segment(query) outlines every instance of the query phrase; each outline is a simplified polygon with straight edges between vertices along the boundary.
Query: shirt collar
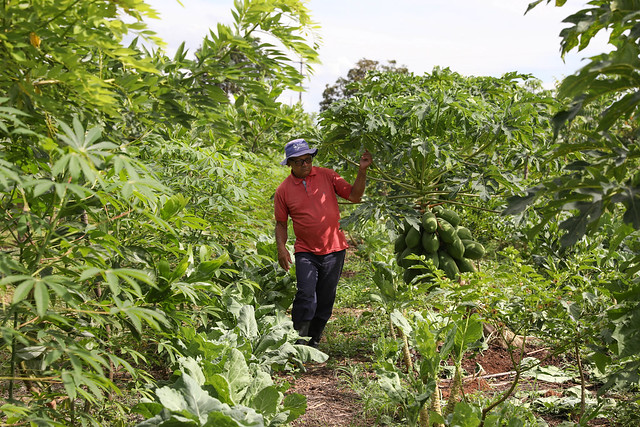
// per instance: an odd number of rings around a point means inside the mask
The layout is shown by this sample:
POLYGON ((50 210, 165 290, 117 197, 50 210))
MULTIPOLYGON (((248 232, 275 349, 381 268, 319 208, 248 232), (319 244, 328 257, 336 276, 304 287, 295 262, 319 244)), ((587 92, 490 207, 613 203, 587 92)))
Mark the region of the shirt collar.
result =
POLYGON ((293 172, 290 175, 292 179, 295 184, 301 184, 304 179, 305 181, 308 177, 316 174, 316 166, 312 166, 312 168, 309 174, 306 178, 299 178, 294 175, 293 172))

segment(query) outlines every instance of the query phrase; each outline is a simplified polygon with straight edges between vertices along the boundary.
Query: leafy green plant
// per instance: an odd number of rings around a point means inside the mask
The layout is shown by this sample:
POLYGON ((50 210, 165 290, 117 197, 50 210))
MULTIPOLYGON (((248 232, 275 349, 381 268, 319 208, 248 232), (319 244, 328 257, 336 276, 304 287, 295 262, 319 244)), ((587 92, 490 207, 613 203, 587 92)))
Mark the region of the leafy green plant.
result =
POLYGON ((414 204, 428 204, 449 203, 478 205, 515 184, 516 177, 506 171, 514 166, 525 163, 532 169, 543 166, 522 158, 523 153, 534 154, 544 143, 543 134, 550 132, 548 120, 553 102, 545 93, 526 86, 530 77, 514 73, 498 78, 467 78, 447 69, 435 68, 432 73, 421 76, 404 73, 370 73, 358 82, 353 96, 332 104, 320 116, 323 144, 338 164, 346 165, 354 155, 366 147, 376 159, 368 177, 375 191, 368 191, 369 198, 358 212, 361 222, 371 217, 389 220, 411 216, 414 204))
POLYGON ((237 426, 256 425, 267 425, 271 426, 282 425, 295 419, 305 411, 306 403, 304 396, 293 394, 284 397, 271 382, 271 377, 262 375, 248 366, 237 350, 232 349, 221 362, 225 365, 221 368, 226 372, 235 372, 234 378, 226 378, 210 369, 206 372, 200 369, 198 362, 192 359, 185 359, 182 363, 179 378, 171 385, 160 388, 155 391, 159 403, 142 403, 137 405, 136 410, 149 418, 137 426, 158 426, 167 424, 189 426, 233 425, 237 426), (252 405, 251 408, 235 401, 244 401, 252 405))
MULTIPOLYGON (((613 231, 604 231, 611 239, 610 251, 615 252, 636 239, 636 231, 640 226, 638 211, 638 152, 636 143, 638 130, 637 112, 638 104, 638 34, 632 30, 638 23, 638 5, 631 1, 594 1, 564 20, 568 25, 561 33, 561 51, 563 55, 574 49, 582 50, 600 33, 607 31, 610 51, 590 58, 584 67, 562 81, 557 93, 564 106, 554 117, 556 145, 546 158, 552 161, 560 158, 568 160, 562 173, 549 180, 541 178, 535 181, 525 193, 516 194, 510 200, 506 213, 519 213, 536 206, 541 215, 540 224, 533 232, 544 229, 543 225, 560 217, 560 227, 564 232, 561 242, 564 247, 574 245, 589 234, 601 233, 614 223, 613 231), (616 220, 608 222, 611 214, 616 220)), ((600 359, 599 366, 603 369, 610 366, 611 380, 607 386, 611 388, 617 381, 637 383, 638 360, 620 348, 637 348, 637 334, 627 327, 631 323, 636 323, 640 296, 636 285, 627 281, 615 281, 603 287, 618 292, 616 305, 609 308, 609 317, 612 323, 602 334, 607 335, 610 328, 617 330, 616 338, 605 341, 614 357, 600 359)), ((632 259, 617 267, 629 277, 633 277, 640 267, 637 251, 631 251, 632 259)), ((540 0, 530 4, 529 9, 541 4, 540 0)), ((555 6, 563 6, 565 2, 557 2, 555 6)))
POLYGON ((274 306, 261 306, 257 313, 253 305, 243 305, 228 287, 226 302, 233 319, 199 333, 192 329, 183 329, 179 339, 174 339, 174 348, 179 349, 181 355, 177 359, 176 374, 177 378, 172 385, 161 387, 155 390, 156 401, 142 403, 135 409, 148 419, 139 425, 161 425, 166 422, 183 423, 178 425, 213 425, 224 421, 236 425, 250 424, 275 426, 291 422, 303 413, 306 407, 306 398, 297 394, 285 394, 274 384, 271 374, 273 370, 291 369, 295 366, 303 367, 303 362, 323 363, 328 357, 315 348, 294 344, 299 337, 288 317, 282 312, 273 310, 274 306))
MULTIPOLYGON (((298 126, 278 118, 303 112, 281 107, 275 100, 284 88, 298 85, 304 76, 286 56, 296 52, 310 64, 318 54, 302 37, 314 28, 307 11, 299 1, 236 2, 235 27, 220 25, 204 43, 197 59, 188 61, 183 48, 170 60, 160 50, 150 53, 134 39, 128 47, 121 44, 126 33, 159 42, 145 27, 144 18, 156 16, 150 6, 138 1, 55 2, 46 1, 2 5, 0 87, 6 95, 0 101, 0 204, 5 215, 0 222, 0 286, 5 304, 2 311, 2 368, 8 380, 8 402, 1 408, 8 421, 58 425, 100 423, 117 411, 113 424, 125 424, 130 406, 123 403, 127 389, 147 395, 157 379, 147 372, 148 366, 163 367, 182 358, 187 332, 236 321, 235 307, 257 305, 253 273, 266 261, 256 248, 264 223, 268 196, 252 178, 262 174, 255 159, 239 141, 255 148, 276 135, 285 135, 298 126), (283 47, 278 49, 254 37, 258 29, 280 41, 283 47), (253 126, 242 128, 242 118, 255 119, 253 126), (262 123, 269 123, 270 133, 258 132, 262 123), (246 213, 253 209, 258 219, 246 213)), ((228 341, 255 353, 271 366, 292 366, 322 356, 289 345, 286 321, 273 319, 273 335, 261 341, 258 335, 228 341), (289 353, 273 353, 273 347, 283 346, 289 353)), ((270 298, 285 308, 287 297, 270 298)))

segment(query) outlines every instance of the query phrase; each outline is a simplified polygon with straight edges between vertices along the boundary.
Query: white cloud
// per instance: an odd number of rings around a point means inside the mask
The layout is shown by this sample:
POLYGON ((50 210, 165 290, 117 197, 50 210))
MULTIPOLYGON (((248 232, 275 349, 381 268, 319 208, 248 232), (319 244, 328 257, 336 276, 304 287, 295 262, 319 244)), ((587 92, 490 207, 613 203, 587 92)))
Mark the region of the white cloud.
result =
MULTIPOLYGON (((564 7, 558 8, 544 2, 525 15, 529 0, 310 0, 307 4, 313 18, 321 27, 319 32, 322 42, 319 52, 322 63, 314 65, 315 73, 305 85, 308 91, 301 96, 307 110, 317 111, 325 85, 335 83, 336 79, 345 75, 359 59, 364 58, 385 62, 392 59, 417 74, 431 71, 434 66, 448 67, 463 74, 499 76, 506 72, 515 71, 534 74, 548 85, 578 69, 582 58, 604 51, 606 43, 601 36, 588 51, 568 54, 566 64, 560 57, 560 31, 565 25, 561 21, 570 14, 584 7, 587 1, 569 0, 564 7)), ((199 45, 206 34, 220 22, 228 24, 232 22, 233 0, 184 0, 184 8, 175 0, 148 0, 161 14, 161 21, 151 20, 150 25, 168 44, 167 50, 170 55, 183 40, 192 53, 199 45)), ((293 93, 285 97, 282 101, 294 103, 298 101, 299 94, 293 93)))
POLYGON ((181 43, 185 41, 185 45, 192 54, 199 47, 211 28, 215 29, 218 23, 230 24, 232 20, 231 10, 233 6, 233 2, 229 0, 182 0, 183 6, 179 4, 177 0, 149 0, 148 2, 160 15, 159 19, 151 19, 146 21, 150 29, 156 32, 164 41, 167 45, 166 50, 169 55, 173 54, 181 43))

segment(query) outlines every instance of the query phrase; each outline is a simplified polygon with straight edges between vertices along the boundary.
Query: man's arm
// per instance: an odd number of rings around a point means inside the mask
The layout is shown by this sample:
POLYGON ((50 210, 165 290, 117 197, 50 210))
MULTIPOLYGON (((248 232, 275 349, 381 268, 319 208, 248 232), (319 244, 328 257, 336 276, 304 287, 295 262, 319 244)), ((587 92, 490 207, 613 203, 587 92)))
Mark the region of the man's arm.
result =
POLYGON ((365 190, 367 169, 372 163, 372 158, 371 154, 367 150, 362 154, 360 162, 359 169, 350 194, 348 200, 354 203, 358 203, 360 202, 365 190))
POLYGON ((288 226, 286 221, 276 221, 275 234, 276 242, 277 246, 278 260, 280 266, 287 271, 289 270, 291 263, 291 257, 286 245, 288 237, 288 232, 287 230, 288 226))

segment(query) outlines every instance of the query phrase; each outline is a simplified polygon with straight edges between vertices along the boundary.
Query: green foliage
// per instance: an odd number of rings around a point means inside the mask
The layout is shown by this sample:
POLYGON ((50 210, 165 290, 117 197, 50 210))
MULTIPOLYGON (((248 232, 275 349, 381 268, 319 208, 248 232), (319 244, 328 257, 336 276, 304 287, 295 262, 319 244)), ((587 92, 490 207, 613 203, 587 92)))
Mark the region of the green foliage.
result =
POLYGON ((320 104, 320 112, 326 110, 332 103, 349 97, 355 94, 357 91, 356 83, 364 78, 368 72, 381 71, 386 72, 407 73, 408 69, 404 66, 397 67, 395 59, 388 61, 388 65, 381 64, 377 61, 363 58, 356 63, 356 66, 348 71, 346 78, 342 77, 338 78, 335 84, 330 86, 328 84, 323 92, 323 98, 320 104))
POLYGON ((184 329, 178 338, 173 339, 175 348, 180 348, 180 356, 177 360, 175 379, 171 385, 160 387, 155 390, 155 401, 148 400, 138 405, 134 410, 148 418, 140 426, 161 425, 166 422, 184 422, 184 417, 199 425, 215 425, 223 420, 231 425, 285 425, 303 414, 306 407, 306 398, 298 394, 290 394, 285 397, 282 388, 276 385, 270 375, 274 369, 290 368, 291 363, 315 362, 320 363, 326 361, 327 356, 314 348, 293 344, 298 338, 291 321, 282 311, 273 315, 273 306, 261 306, 256 310, 253 305, 242 305, 231 288, 227 288, 225 300, 230 310, 231 317, 224 326, 215 326, 197 334, 193 329, 184 329))
MULTIPOLYGON (((5 214, 0 222, 0 287, 3 299, 1 351, 10 404, 1 408, 8 421, 52 425, 124 423, 130 408, 119 403, 126 388, 137 396, 148 396, 156 381, 147 371, 150 366, 164 367, 187 357, 184 344, 196 329, 208 330, 210 325, 228 325, 224 333, 238 337, 223 340, 229 353, 272 369, 292 369, 309 360, 322 360, 323 354, 293 346, 295 333, 281 315, 252 317, 258 298, 275 312, 289 307, 291 283, 273 268, 275 260, 259 247, 271 210, 265 176, 277 174, 274 160, 254 156, 248 149, 270 155, 272 141, 309 128, 311 120, 298 108, 280 106, 275 100, 285 88, 297 87, 303 76, 294 62, 300 57, 311 64, 318 55, 305 39, 315 27, 302 3, 296 0, 235 2, 234 26, 217 26, 191 61, 181 48, 173 59, 138 47, 138 38, 125 48, 122 39, 131 34, 159 42, 146 28, 144 18, 156 16, 151 8, 139 0, 82 2, 42 0, 3 4, 0 25, 0 87, 4 95, 0 100, 0 203, 5 214), (255 325, 266 325, 270 332, 256 333, 255 325), (263 43, 257 33, 272 40, 263 43)), ((270 385, 254 390, 258 394, 224 415, 257 414, 273 422, 298 417, 305 407, 296 397, 284 399, 270 385)), ((198 369, 191 364, 180 385, 198 399, 196 406, 182 406, 180 412, 213 403, 189 377, 198 369)), ((222 364, 217 375, 230 377, 222 364)), ((271 370, 259 374, 265 383, 271 370)))
MULTIPOLYGON (((624 2, 594 1, 587 7, 564 19, 570 26, 561 31, 563 55, 575 48, 584 49, 600 31, 609 31, 609 43, 612 48, 611 52, 592 57, 587 64, 575 74, 564 79, 559 88, 557 95, 569 105, 554 116, 556 137, 569 122, 561 137, 560 142, 549 155, 551 159, 563 157, 568 160, 563 174, 550 181, 544 181, 529 189, 525 196, 513 196, 506 213, 520 213, 529 205, 538 204, 546 207, 541 224, 551 221, 557 212, 570 212, 570 216, 563 221, 561 226, 566 232, 561 243, 566 246, 573 245, 587 233, 597 231, 602 224, 601 219, 606 212, 616 212, 619 206, 624 210, 624 222, 640 229, 640 214, 638 210, 638 154, 636 141, 638 130, 637 118, 634 114, 638 107, 638 75, 640 68, 637 52, 640 38, 634 29, 638 22, 638 5, 631 1, 624 2)), ((529 5, 534 7, 539 1, 529 5)))
MULTIPOLYGON (((592 57, 584 67, 561 83, 558 95, 566 107, 554 116, 556 147, 545 157, 551 160, 566 159, 562 173, 549 179, 537 179, 526 192, 513 196, 505 213, 529 213, 530 207, 536 206, 537 214, 529 214, 539 223, 529 231, 529 238, 546 229, 548 224, 560 221, 560 229, 565 231, 559 243, 564 247, 575 245, 596 233, 607 237, 609 254, 620 252, 627 258, 616 268, 626 273, 629 280, 613 280, 599 289, 619 291, 618 305, 609 307, 610 327, 617 332, 614 339, 605 341, 611 353, 617 356, 622 364, 609 381, 609 387, 618 382, 637 381, 637 359, 627 359, 628 354, 620 350, 619 343, 634 347, 638 337, 628 328, 629 322, 637 322, 640 299, 634 279, 640 267, 640 258, 634 245, 639 227, 638 154, 637 142, 638 76, 640 68, 637 54, 640 38, 637 30, 639 5, 633 1, 593 1, 583 9, 565 19, 569 26, 561 32, 561 46, 563 55, 575 48, 584 49, 598 33, 608 31, 611 51, 592 57)), ((608 365, 607 357, 599 357, 601 367, 608 365)), ((530 5, 529 9, 542 2, 537 1, 530 5)))
POLYGON ((528 76, 512 73, 499 78, 483 77, 465 77, 446 69, 437 68, 430 74, 416 76, 406 73, 368 73, 357 85, 354 96, 332 104, 320 117, 323 146, 341 166, 366 147, 373 154, 374 164, 370 169, 367 200, 353 214, 356 222, 370 217, 389 219, 407 217, 414 203, 429 205, 444 203, 471 204, 482 208, 493 196, 515 186, 518 179, 509 172, 512 168, 525 164, 534 171, 546 167, 534 161, 534 154, 544 147, 545 136, 551 130, 548 122, 553 101, 546 92, 535 90, 535 82, 528 76))

